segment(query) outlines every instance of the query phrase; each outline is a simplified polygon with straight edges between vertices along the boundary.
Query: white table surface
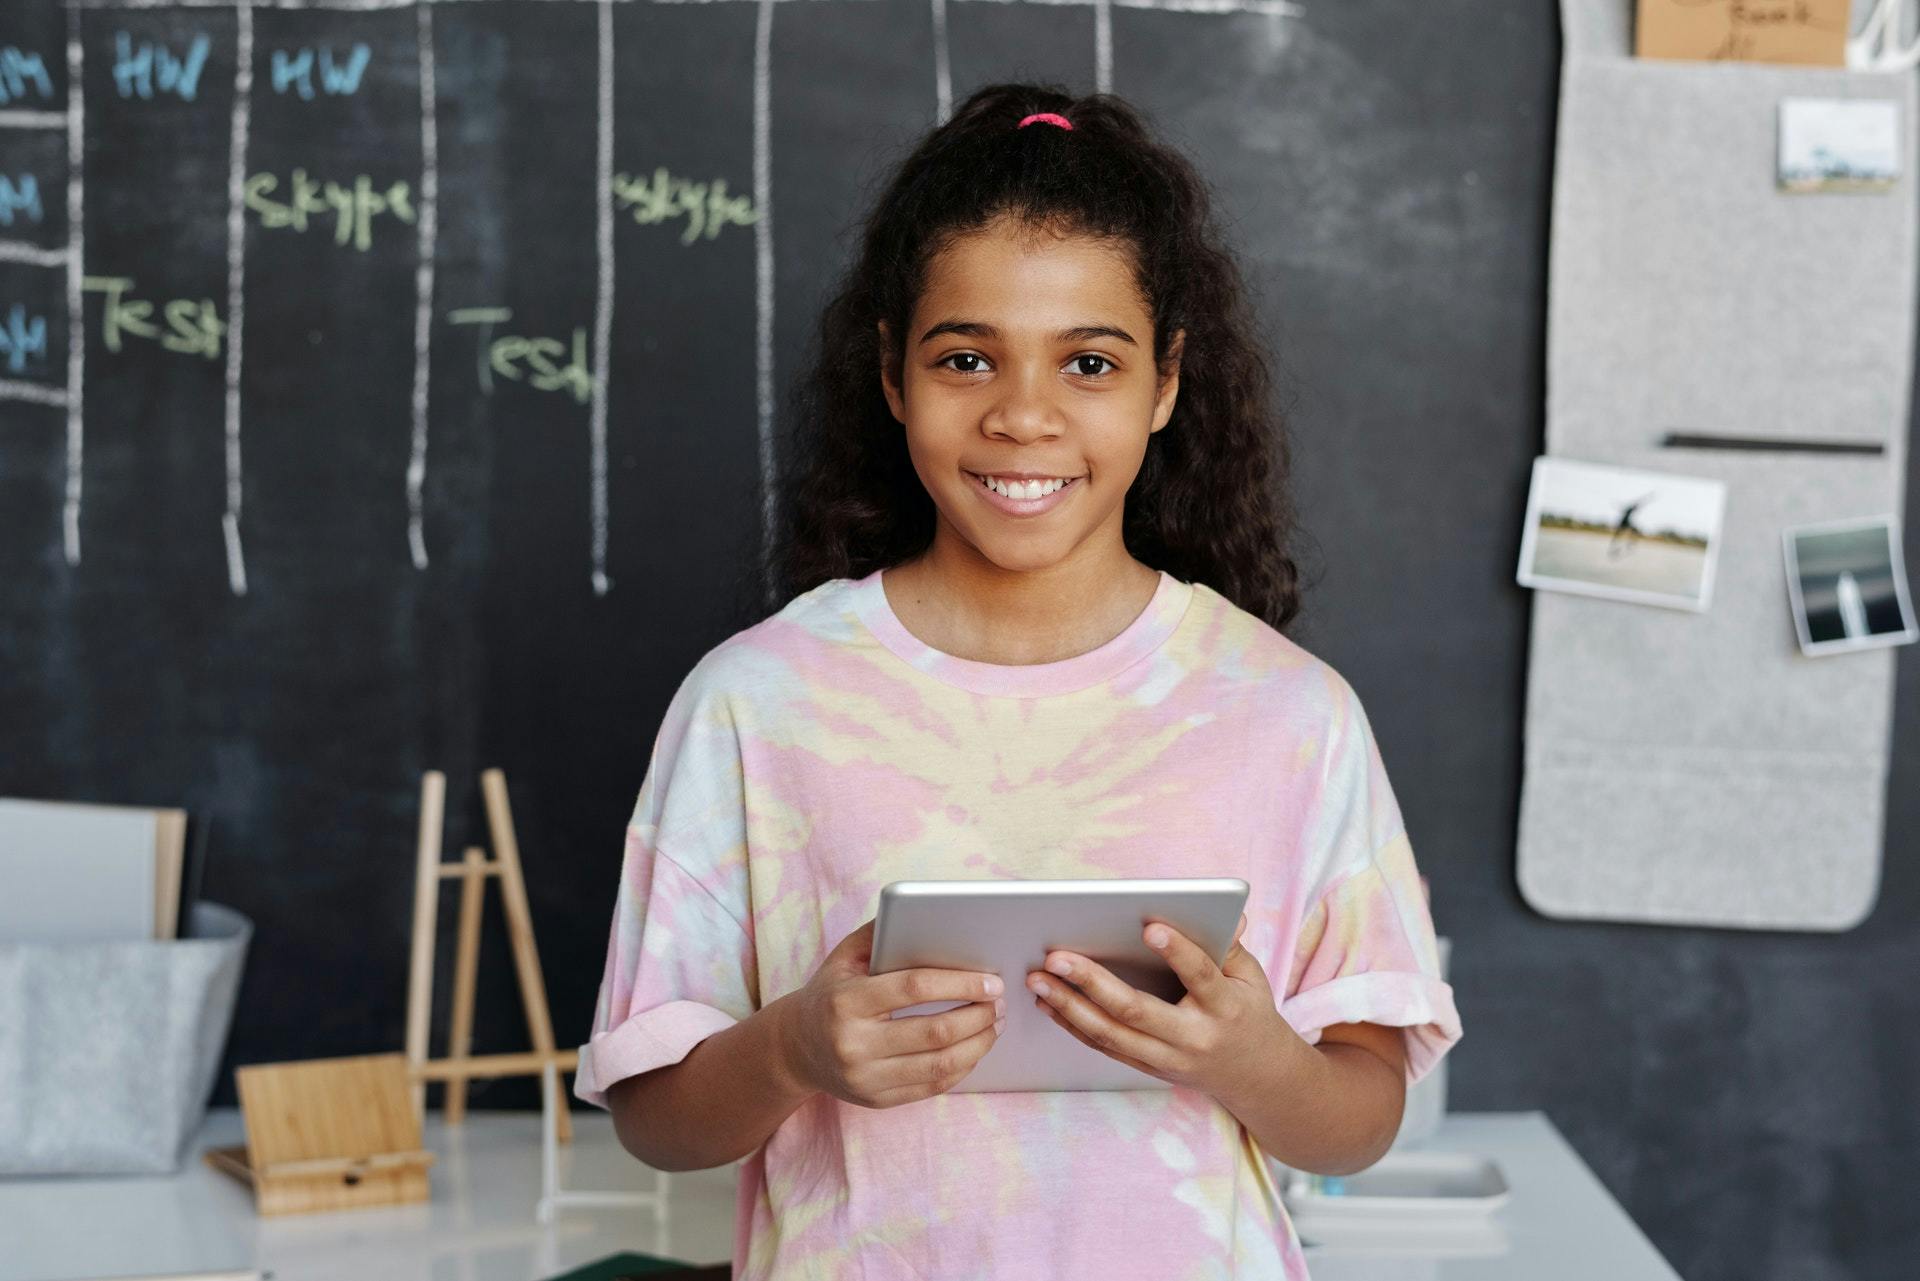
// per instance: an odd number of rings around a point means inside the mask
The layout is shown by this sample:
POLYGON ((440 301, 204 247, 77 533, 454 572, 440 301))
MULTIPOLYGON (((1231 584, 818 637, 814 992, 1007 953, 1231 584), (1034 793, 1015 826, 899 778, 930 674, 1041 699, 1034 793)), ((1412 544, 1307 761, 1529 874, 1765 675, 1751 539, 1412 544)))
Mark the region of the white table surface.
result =
MULTIPOLYGON (((52 1281, 256 1268, 278 1281, 536 1281, 616 1252, 633 1251, 701 1263, 726 1262, 731 1251, 735 1166, 670 1175, 667 1214, 636 1207, 565 1207, 548 1226, 535 1219, 541 1188, 540 1115, 536 1112, 470 1112, 462 1126, 448 1127, 430 1111, 423 1142, 435 1154, 429 1202, 406 1206, 263 1218, 254 1213, 250 1189, 201 1161, 205 1147, 245 1142, 237 1109, 211 1109, 178 1174, 160 1176, 0 1178, 0 1281, 52 1281)), ((1680 1281, 1542 1112, 1451 1114, 1420 1149, 1492 1156, 1511 1186, 1511 1201, 1464 1230, 1369 1231, 1364 1240, 1318 1242, 1303 1230, 1314 1281, 1680 1281)), ((655 1174, 622 1151, 604 1113, 575 1112, 573 1142, 560 1148, 560 1185, 567 1190, 652 1190, 655 1174)))

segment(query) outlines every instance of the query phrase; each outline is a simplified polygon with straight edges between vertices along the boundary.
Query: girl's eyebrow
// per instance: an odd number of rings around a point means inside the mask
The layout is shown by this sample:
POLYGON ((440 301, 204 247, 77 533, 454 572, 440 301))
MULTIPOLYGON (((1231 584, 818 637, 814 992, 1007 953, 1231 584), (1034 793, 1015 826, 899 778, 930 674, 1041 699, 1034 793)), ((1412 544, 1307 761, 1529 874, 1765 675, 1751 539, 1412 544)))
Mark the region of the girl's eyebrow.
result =
MULTIPOLYGON (((997 340, 1001 335, 996 327, 981 322, 950 320, 934 325, 918 340, 923 344, 942 334, 951 334, 997 340)), ((1131 345, 1138 345, 1126 331, 1112 326, 1090 325, 1061 330, 1053 336, 1058 342, 1080 342, 1103 338, 1113 338, 1131 345)))

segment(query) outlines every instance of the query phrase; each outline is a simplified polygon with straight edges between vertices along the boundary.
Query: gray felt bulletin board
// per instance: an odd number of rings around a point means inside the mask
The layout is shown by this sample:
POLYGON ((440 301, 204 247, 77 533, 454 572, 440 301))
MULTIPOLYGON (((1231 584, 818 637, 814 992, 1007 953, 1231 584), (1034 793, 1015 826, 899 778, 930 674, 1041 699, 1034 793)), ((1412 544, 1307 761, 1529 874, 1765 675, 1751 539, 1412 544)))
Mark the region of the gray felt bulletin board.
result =
POLYGON ((1632 0, 1562 0, 1563 70, 1551 219, 1545 441, 1547 456, 1718 479, 1727 486, 1722 537, 1708 609, 1692 612, 1542 590, 1533 592, 1517 876, 1524 898, 1546 916, 1753 929, 1847 930, 1866 917, 1879 890, 1896 650, 1886 647, 1812 658, 1799 652, 1782 554, 1783 527, 1902 512, 1915 302, 1914 75, 1747 63, 1635 60, 1631 55, 1632 0), (1901 174, 1887 193, 1783 193, 1776 184, 1778 103, 1785 97, 1876 97, 1897 101, 1901 174), (1879 441, 1882 453, 1773 452, 1663 445, 1667 433, 1879 441))

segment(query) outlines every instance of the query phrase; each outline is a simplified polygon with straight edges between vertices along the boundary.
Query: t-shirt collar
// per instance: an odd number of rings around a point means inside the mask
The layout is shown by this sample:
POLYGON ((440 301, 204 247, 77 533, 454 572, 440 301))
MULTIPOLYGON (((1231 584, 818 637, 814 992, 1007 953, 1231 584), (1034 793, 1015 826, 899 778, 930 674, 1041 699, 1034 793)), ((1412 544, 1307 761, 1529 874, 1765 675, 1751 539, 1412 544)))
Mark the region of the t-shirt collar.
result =
POLYGON ((890 651, 933 679, 981 694, 1017 697, 1033 697, 1073 692, 1110 679, 1160 646, 1177 630, 1191 600, 1193 587, 1162 570, 1154 594, 1140 614, 1122 631, 1095 649, 1061 660, 1037 664, 1007 665, 968 660, 931 647, 905 628, 892 609, 882 586, 882 569, 852 582, 852 605, 866 628, 890 651))

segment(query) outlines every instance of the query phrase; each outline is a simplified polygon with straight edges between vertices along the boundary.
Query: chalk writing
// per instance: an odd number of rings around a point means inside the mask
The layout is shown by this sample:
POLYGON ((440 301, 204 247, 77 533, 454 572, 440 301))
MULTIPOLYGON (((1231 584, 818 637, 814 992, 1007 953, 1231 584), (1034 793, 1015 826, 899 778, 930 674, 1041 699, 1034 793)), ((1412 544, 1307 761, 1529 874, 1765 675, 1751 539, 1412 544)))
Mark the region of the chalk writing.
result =
POLYGON ((13 46, 0 47, 0 106, 6 106, 28 96, 29 89, 36 92, 39 100, 52 99, 53 85, 43 59, 39 54, 25 52, 13 46))
POLYGON ((167 302, 162 310, 166 324, 165 331, 153 319, 155 303, 129 296, 135 285, 134 278, 87 276, 82 279, 83 291, 104 293, 103 338, 109 352, 120 353, 125 335, 155 340, 166 350, 213 359, 219 352, 227 325, 220 320, 212 300, 175 299, 167 302))
POLYGON ((635 221, 646 226, 686 215, 688 223, 679 240, 686 245, 703 235, 711 241, 728 225, 748 226, 758 221, 759 213, 752 208, 751 196, 729 198, 724 178, 705 183, 671 177, 666 167, 657 167, 650 178, 639 178, 621 172, 612 176, 611 193, 617 205, 631 210, 635 221))
POLYGON ((36 368, 44 366, 47 353, 47 321, 44 315, 29 316, 24 305, 16 302, 8 311, 4 324, 0 326, 0 356, 4 356, 6 371, 16 374, 27 371, 30 364, 36 368))
POLYGON ((259 214, 263 225, 270 228, 289 227, 298 232, 307 231, 309 215, 334 215, 336 244, 364 251, 370 247, 373 219, 384 212, 412 224, 416 219, 407 182, 395 182, 383 191, 377 191, 370 176, 358 175, 351 188, 332 181, 322 183, 309 178, 304 169, 292 170, 290 192, 285 202, 269 198, 279 188, 279 180, 271 173, 254 174, 244 186, 245 205, 259 214))
POLYGON ((506 308, 465 308, 449 312, 450 324, 479 326, 479 382, 484 392, 490 395, 493 389, 492 373, 518 382, 524 377, 518 362, 523 360, 531 372, 526 381, 539 390, 570 392, 579 403, 586 404, 591 397, 592 379, 586 356, 586 329, 578 326, 572 332, 572 359, 564 365, 555 363, 567 354, 567 346, 554 338, 513 336, 492 337, 493 327, 511 320, 511 310, 506 308))
POLYGON ((0 173, 0 227, 12 227, 17 213, 24 221, 37 224, 44 220, 44 212, 36 177, 31 173, 15 176, 0 173))
POLYGON ((272 52, 270 77, 274 93, 296 92, 302 99, 311 100, 316 96, 315 85, 316 56, 319 82, 322 90, 330 96, 347 96, 357 92, 370 59, 370 47, 363 43, 356 43, 344 61, 337 61, 331 48, 300 48, 296 50, 276 49, 272 52))
POLYGON ((210 48, 210 38, 203 34, 194 37, 184 57, 176 57, 166 45, 143 42, 136 48, 129 33, 120 30, 115 37, 116 57, 112 72, 120 97, 150 99, 157 93, 174 93, 183 101, 192 102, 196 98, 201 74, 206 64, 210 48))

